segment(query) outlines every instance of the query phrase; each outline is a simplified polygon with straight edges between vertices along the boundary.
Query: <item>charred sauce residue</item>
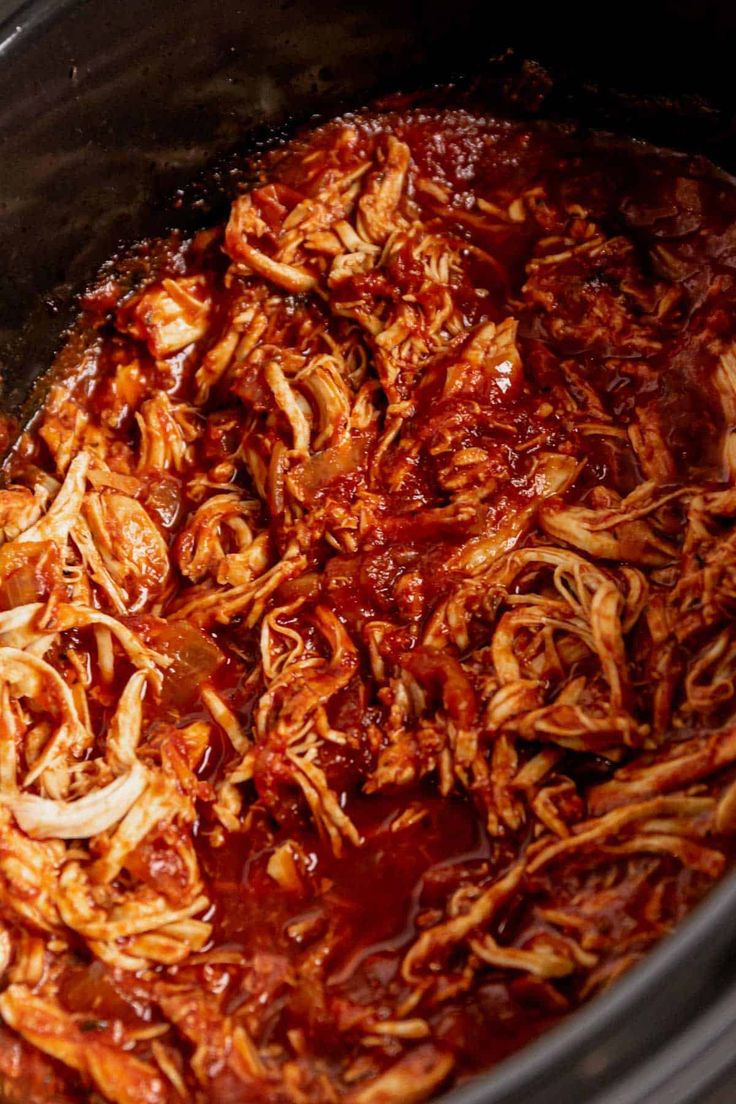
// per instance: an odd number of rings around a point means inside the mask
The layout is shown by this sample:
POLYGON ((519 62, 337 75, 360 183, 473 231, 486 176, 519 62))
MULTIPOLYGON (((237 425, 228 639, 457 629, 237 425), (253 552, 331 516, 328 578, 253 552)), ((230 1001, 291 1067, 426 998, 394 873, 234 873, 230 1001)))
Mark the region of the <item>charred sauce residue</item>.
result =
POLYGON ((83 299, 86 343, 71 344, 42 410, 8 461, 0 497, 0 671, 2 812, 0 816, 0 1084, 9 1099, 135 1102, 419 1102, 503 1058, 617 979, 692 908, 725 869, 736 821, 734 691, 736 190, 706 162, 568 128, 497 120, 466 110, 408 108, 343 117, 264 156, 255 187, 235 200, 227 226, 159 244, 132 265, 134 288, 111 271, 83 299))

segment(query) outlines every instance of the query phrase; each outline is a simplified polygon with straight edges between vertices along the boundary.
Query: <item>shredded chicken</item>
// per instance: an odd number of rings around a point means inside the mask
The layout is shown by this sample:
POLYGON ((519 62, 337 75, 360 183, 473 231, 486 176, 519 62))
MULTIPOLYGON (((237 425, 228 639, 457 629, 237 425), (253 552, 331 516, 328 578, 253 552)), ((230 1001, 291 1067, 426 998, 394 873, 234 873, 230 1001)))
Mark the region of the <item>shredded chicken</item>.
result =
POLYGON ((418 1104, 512 1051, 611 983, 681 919, 730 865, 736 825, 736 293, 724 275, 727 226, 736 225, 736 191, 705 166, 633 145, 429 106, 339 119, 262 157, 223 226, 171 242, 132 291, 108 280, 84 299, 94 343, 49 396, 5 466, 0 498, 0 1032, 18 1047, 17 1083, 39 1068, 73 1101, 162 1104, 257 1100, 269 1104, 418 1104))

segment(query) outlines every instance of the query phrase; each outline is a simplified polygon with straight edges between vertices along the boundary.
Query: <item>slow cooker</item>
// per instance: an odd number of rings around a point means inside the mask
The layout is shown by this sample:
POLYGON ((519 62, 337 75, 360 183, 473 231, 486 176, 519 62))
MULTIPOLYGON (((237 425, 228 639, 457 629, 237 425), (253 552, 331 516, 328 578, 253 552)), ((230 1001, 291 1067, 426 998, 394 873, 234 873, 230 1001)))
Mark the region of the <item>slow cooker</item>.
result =
MULTIPOLYGON (((409 90, 476 73, 484 83, 491 105, 504 112, 581 119, 585 124, 703 153, 728 171, 736 169, 735 94, 731 78, 736 9, 724 0, 632 2, 601 8, 578 2, 555 5, 481 3, 475 0, 376 0, 366 7, 333 0, 213 0, 209 3, 133 0, 113 6, 103 0, 1 0, 0 7, 0 364, 3 408, 24 414, 32 408, 38 382, 74 313, 75 296, 119 245, 192 220, 207 224, 226 210, 233 153, 271 140, 292 123, 357 105, 384 91, 409 90)), ((730 1104, 736 1097, 736 876, 732 875, 653 954, 608 992, 512 1059, 445 1097, 446 1104, 730 1104)))

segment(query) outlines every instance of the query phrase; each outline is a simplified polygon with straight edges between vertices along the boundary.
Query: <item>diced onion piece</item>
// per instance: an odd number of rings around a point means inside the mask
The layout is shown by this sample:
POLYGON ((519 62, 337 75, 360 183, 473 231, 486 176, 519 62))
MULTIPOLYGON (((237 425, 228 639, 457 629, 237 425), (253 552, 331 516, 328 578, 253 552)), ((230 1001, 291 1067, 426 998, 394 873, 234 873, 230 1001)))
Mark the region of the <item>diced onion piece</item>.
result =
POLYGON ((29 563, 13 572, 5 579, 0 589, 0 606, 7 610, 39 601, 43 587, 39 587, 39 580, 33 563, 29 563))
POLYGON ((182 621, 166 625, 156 637, 156 647, 171 659, 164 678, 161 696, 162 704, 179 708, 190 702, 202 685, 224 661, 224 656, 215 643, 201 630, 182 621))

